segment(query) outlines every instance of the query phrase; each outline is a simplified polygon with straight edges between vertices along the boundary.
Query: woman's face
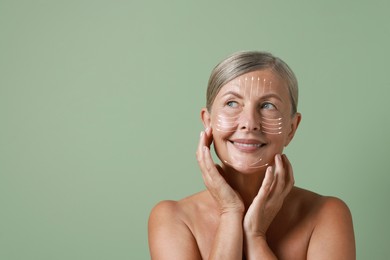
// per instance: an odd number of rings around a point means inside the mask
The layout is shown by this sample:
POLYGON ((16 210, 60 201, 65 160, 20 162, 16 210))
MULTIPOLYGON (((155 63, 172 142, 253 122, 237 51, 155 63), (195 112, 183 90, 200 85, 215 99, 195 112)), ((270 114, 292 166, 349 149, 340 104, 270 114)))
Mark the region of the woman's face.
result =
POLYGON ((278 153, 282 153, 283 149, 291 140, 299 123, 300 115, 291 116, 291 102, 288 88, 284 82, 270 70, 259 70, 242 75, 231 81, 221 88, 212 105, 210 113, 203 109, 202 116, 205 125, 212 128, 213 137, 215 150, 222 163, 243 173, 249 173, 257 171, 262 168, 273 163, 274 156, 278 153))

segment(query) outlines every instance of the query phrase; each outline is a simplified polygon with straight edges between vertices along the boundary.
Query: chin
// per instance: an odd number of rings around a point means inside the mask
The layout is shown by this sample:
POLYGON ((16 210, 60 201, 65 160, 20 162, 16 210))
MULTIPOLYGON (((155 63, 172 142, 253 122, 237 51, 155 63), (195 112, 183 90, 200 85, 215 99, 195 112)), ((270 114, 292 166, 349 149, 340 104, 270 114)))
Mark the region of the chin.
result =
POLYGON ((256 164, 245 162, 238 162, 232 163, 226 160, 224 160, 222 161, 225 166, 225 167, 233 169, 237 172, 241 173, 242 174, 252 174, 260 172, 264 172, 267 167, 270 164, 268 163, 254 163, 256 164))
POLYGON ((237 149, 233 144, 232 146, 229 142, 226 146, 219 146, 217 147, 214 142, 214 147, 216 154, 220 160, 224 167, 229 168, 237 172, 244 174, 252 174, 266 171, 266 168, 274 163, 273 160, 275 155, 278 151, 277 147, 271 146, 268 145, 260 148, 248 150, 248 151, 243 149, 241 150, 237 149))

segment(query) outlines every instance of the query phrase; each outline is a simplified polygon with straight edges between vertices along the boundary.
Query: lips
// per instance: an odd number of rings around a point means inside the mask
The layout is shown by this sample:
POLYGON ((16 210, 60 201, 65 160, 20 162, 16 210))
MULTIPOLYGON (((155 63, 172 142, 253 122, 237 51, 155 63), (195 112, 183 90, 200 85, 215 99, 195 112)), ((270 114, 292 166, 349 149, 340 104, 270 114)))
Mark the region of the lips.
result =
POLYGON ((266 144, 258 140, 252 139, 236 139, 232 140, 229 140, 229 142, 233 144, 235 148, 236 148, 241 151, 246 152, 252 152, 256 151, 266 145, 266 144))

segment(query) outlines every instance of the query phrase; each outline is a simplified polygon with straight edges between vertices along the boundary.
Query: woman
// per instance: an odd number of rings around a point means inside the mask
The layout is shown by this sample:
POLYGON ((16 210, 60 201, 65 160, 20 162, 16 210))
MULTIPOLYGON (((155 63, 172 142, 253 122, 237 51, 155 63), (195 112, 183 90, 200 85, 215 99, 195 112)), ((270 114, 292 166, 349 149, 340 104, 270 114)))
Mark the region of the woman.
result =
POLYGON ((151 213, 149 221, 149 244, 152 259, 316 259, 355 259, 355 242, 351 215, 347 206, 339 199, 332 197, 326 197, 294 186, 293 169, 283 150, 293 138, 301 119, 301 114, 297 112, 298 91, 297 80, 288 65, 278 58, 263 52, 238 52, 227 58, 215 67, 210 77, 207 92, 207 106, 201 110, 201 118, 205 128, 201 133, 197 153, 197 158, 207 190, 177 201, 164 201, 155 206, 151 213), (212 142, 221 165, 214 164, 210 152, 212 142))

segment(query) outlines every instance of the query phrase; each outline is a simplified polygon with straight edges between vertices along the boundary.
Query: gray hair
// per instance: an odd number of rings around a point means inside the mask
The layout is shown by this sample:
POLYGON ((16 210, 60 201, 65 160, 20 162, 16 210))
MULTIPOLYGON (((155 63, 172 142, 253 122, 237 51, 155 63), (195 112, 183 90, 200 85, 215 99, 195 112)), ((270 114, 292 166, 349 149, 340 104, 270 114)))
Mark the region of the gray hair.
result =
POLYGON ((274 56, 271 54, 266 52, 250 51, 241 51, 233 54, 218 64, 212 71, 208 83, 206 99, 207 99, 206 108, 210 111, 215 98, 222 87, 232 80, 244 74, 258 70, 270 69, 286 82, 289 91, 292 107, 292 116, 297 112, 298 96, 298 82, 293 72, 285 62, 279 58, 274 56))

